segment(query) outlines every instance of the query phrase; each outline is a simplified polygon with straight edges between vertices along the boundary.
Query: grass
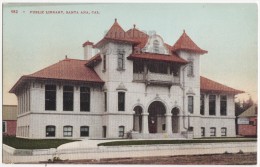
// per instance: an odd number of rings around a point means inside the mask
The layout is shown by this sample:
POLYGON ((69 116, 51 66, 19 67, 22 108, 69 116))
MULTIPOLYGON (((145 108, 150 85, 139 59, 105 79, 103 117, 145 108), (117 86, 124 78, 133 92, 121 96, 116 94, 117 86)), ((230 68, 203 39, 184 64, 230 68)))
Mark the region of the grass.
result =
POLYGON ((3 136, 3 144, 5 144, 14 148, 19 149, 41 149, 56 148, 61 145, 67 143, 75 141, 79 141, 78 140, 60 139, 25 139, 8 136, 3 136))
POLYGON ((217 139, 210 140, 206 140, 200 139, 202 140, 141 140, 123 141, 118 141, 102 143, 98 144, 98 146, 116 146, 133 145, 145 145, 162 144, 183 144, 200 143, 215 143, 232 142, 254 142, 258 141, 256 139, 242 140, 237 140, 225 139, 221 140, 217 139))

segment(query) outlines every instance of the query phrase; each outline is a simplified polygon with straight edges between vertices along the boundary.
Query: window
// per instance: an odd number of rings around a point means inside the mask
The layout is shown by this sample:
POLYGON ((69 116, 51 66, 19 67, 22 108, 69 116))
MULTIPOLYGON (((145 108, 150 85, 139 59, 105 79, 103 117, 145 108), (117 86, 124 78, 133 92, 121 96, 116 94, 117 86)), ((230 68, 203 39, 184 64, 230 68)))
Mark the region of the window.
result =
MULTIPOLYGON (((80 87, 80 111, 90 111, 90 88, 86 87, 80 87)), ((72 98, 73 100, 73 95, 72 98)))
POLYGON ((209 115, 215 115, 216 113, 216 96, 214 95, 209 95, 209 115))
POLYGON ((80 136, 83 137, 88 137, 89 135, 89 127, 87 126, 81 126, 80 129, 80 136))
POLYGON ((45 85, 45 110, 56 110, 56 85, 45 85))
POLYGON ((205 137, 205 127, 201 127, 201 137, 205 137))
POLYGON ((2 124, 2 132, 5 133, 7 132, 7 128, 6 121, 3 121, 2 124))
POLYGON ((133 62, 133 73, 143 73, 144 71, 144 64, 141 62, 133 62))
POLYGON ((222 129, 221 127, 221 136, 227 136, 227 128, 223 127, 222 129))
POLYGON ((222 96, 224 95, 220 96, 220 114, 223 115, 227 115, 227 96, 222 96))
POLYGON ((125 92, 118 92, 118 111, 125 111, 125 92))
POLYGON ((188 67, 188 71, 187 75, 189 76, 193 76, 194 74, 194 64, 192 59, 189 63, 188 67))
POLYGON ((107 111, 107 92, 104 92, 104 97, 105 105, 104 103, 105 107, 105 111, 107 111))
POLYGON ((165 131, 166 129, 166 124, 162 124, 162 130, 165 131))
POLYGON ((155 73, 167 74, 168 72, 168 65, 165 63, 152 63, 148 65, 148 68, 150 72, 155 73))
POLYGON ((125 57, 124 59, 125 55, 125 52, 122 50, 118 50, 118 70, 123 70, 124 68, 125 63, 124 61, 125 57))
POLYGON ((204 94, 201 94, 200 97, 200 114, 203 115, 204 115, 205 105, 205 98, 204 94))
POLYGON ((119 137, 124 137, 124 126, 119 126, 119 137))
POLYGON ((73 127, 71 126, 64 126, 63 129, 63 136, 66 137, 72 137, 72 135, 73 127))
POLYGON ((54 126, 48 125, 50 126, 46 126, 46 137, 55 137, 55 126, 54 126))
POLYGON ((106 55, 103 55, 103 71, 106 71, 106 55))
POLYGON ((153 47, 154 53, 159 53, 159 41, 158 40, 154 40, 153 43, 153 47))
POLYGON ((193 96, 188 96, 188 112, 193 113, 193 96))
POLYGON ((73 87, 71 86, 64 86, 63 89, 63 110, 66 111, 73 111, 73 87))
POLYGON ((210 135, 211 137, 214 136, 212 137, 216 136, 216 128, 215 127, 211 127, 210 130, 210 135))

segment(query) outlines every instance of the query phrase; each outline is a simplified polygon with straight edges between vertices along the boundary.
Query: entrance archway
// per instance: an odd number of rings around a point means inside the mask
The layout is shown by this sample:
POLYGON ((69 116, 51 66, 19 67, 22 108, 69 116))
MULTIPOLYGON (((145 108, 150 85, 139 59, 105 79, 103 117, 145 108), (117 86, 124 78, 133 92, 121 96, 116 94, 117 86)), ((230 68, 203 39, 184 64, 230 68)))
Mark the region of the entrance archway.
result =
POLYGON ((159 101, 155 101, 151 103, 148 109, 149 116, 148 117, 148 125, 149 133, 161 133, 165 132, 165 117, 166 109, 163 103, 159 101))
POLYGON ((172 129, 173 133, 178 133, 179 131, 179 108, 175 107, 176 108, 173 108, 171 112, 172 114, 172 129))
POLYGON ((133 131, 137 131, 141 133, 142 129, 142 114, 143 110, 141 106, 136 106, 134 109, 135 112, 133 118, 133 131))

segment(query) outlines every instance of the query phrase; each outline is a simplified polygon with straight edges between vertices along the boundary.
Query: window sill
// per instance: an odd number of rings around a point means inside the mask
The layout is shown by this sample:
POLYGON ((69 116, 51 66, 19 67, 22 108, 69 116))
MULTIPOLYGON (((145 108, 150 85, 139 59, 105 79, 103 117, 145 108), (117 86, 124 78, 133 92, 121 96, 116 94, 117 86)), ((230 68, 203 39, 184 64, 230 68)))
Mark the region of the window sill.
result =
POLYGON ((117 68, 117 71, 125 71, 125 69, 123 68, 117 68))

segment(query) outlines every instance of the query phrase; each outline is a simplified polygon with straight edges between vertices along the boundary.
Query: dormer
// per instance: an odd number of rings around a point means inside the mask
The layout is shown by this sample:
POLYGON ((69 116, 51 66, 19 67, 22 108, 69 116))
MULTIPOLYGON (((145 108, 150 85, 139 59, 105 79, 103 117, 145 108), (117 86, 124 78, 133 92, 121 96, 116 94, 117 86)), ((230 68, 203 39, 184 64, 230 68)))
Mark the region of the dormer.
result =
POLYGON ((166 47, 164 42, 161 36, 160 36, 156 34, 149 36, 148 40, 144 48, 143 47, 143 52, 155 53, 160 54, 170 54, 170 52, 168 48, 166 47))

